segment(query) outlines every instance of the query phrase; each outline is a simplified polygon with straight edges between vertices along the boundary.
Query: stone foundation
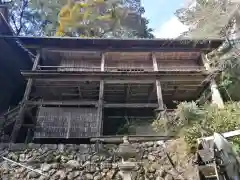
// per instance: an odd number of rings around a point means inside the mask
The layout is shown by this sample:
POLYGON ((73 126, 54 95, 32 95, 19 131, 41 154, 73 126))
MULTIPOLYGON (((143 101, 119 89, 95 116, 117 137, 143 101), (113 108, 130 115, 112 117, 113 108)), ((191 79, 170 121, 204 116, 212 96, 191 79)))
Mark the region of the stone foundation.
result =
MULTIPOLYGON (((116 155, 117 147, 116 145, 106 145, 97 152, 95 152, 94 146, 84 145, 64 145, 64 149, 60 150, 59 145, 48 145, 28 144, 30 145, 17 144, 13 145, 9 151, 7 148, 7 144, 1 144, 1 154, 5 157, 40 171, 48 176, 47 177, 26 169, 17 165, 11 163, 2 159, 0 161, 0 177, 4 180, 17 179, 21 180, 36 179, 42 180, 46 179, 69 180, 121 180, 122 178, 118 165, 121 160, 121 158, 116 155)), ((137 149, 138 153, 138 157, 136 159, 132 159, 133 162, 138 162, 132 173, 132 180, 165 180, 182 179, 182 175, 186 169, 187 164, 183 164, 177 168, 177 171, 173 168, 170 162, 169 162, 161 144, 156 142, 147 142, 149 143, 133 144, 137 149)), ((179 163, 175 160, 174 160, 177 165, 179 163)))

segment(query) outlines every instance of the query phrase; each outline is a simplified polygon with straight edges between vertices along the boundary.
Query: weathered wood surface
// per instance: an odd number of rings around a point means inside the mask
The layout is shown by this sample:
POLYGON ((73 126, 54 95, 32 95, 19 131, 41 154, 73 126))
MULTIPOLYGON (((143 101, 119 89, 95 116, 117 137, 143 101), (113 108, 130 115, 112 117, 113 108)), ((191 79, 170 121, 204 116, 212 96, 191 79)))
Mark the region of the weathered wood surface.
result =
POLYGON ((97 108, 78 108, 50 107, 41 107, 39 111, 38 117, 37 120, 37 129, 35 133, 35 138, 45 137, 54 138, 52 137, 70 138, 90 136, 95 136, 99 131, 98 127, 97 126, 97 108))

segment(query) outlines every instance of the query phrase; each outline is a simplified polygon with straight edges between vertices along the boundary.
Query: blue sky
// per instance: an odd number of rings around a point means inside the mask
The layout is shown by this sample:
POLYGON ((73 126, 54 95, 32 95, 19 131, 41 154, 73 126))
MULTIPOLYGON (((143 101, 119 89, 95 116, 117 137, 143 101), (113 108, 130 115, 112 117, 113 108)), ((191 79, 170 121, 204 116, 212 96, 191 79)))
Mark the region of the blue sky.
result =
POLYGON ((177 19, 174 15, 174 13, 178 8, 182 7, 184 3, 187 0, 142 0, 142 4, 145 9, 146 12, 145 12, 144 16, 148 18, 150 22, 149 26, 154 29, 154 33, 156 37, 161 38, 172 38, 177 37, 181 33, 186 30, 187 30, 187 27, 183 26, 177 19))

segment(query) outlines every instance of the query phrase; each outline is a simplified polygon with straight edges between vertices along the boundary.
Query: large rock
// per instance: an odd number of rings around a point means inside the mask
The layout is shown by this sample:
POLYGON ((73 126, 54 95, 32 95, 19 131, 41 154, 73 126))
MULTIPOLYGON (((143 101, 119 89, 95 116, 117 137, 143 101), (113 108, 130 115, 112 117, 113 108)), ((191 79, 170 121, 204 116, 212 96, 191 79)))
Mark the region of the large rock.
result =
POLYGON ((157 175, 160 177, 165 177, 166 176, 166 172, 164 168, 159 169, 157 171, 157 175))
POLYGON ((165 178, 165 180, 174 180, 173 176, 169 174, 167 174, 165 178))
POLYGON ((18 161, 19 158, 17 154, 12 152, 10 154, 9 152, 8 158, 9 158, 14 161, 18 161))
POLYGON ((94 180, 94 176, 93 175, 88 173, 89 174, 85 174, 85 176, 86 180, 94 180))
POLYGON ((68 173, 67 178, 68 180, 72 180, 80 176, 81 173, 79 171, 76 171, 68 173))
POLYGON ((47 172, 52 168, 51 164, 44 164, 46 163, 42 164, 41 169, 43 172, 47 172))
POLYGON ((95 177, 94 175, 94 180, 102 180, 102 176, 100 175, 96 175, 95 177))
POLYGON ((113 179, 113 178, 117 171, 115 170, 111 170, 106 173, 106 178, 110 180, 113 179))
POLYGON ((29 179, 33 178, 37 178, 41 176, 42 175, 38 173, 33 171, 31 171, 28 173, 28 177, 29 179))
POLYGON ((148 155, 148 160, 151 161, 155 161, 156 159, 157 158, 153 155, 148 155))
POLYGON ((67 178, 67 176, 65 172, 66 171, 60 170, 58 171, 54 174, 53 178, 57 180, 66 180, 67 178))
POLYGON ((19 161, 21 162, 25 162, 26 158, 25 160, 26 156, 25 154, 20 154, 19 157, 19 161))
POLYGON ((74 160, 70 160, 66 163, 67 167, 74 168, 76 169, 80 167, 80 163, 78 161, 74 160))

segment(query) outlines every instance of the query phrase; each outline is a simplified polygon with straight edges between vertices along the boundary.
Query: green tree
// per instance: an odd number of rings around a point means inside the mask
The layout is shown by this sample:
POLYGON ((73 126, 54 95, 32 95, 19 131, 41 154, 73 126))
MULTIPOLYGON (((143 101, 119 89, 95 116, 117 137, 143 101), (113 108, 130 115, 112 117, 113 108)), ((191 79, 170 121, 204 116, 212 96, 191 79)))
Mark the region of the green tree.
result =
MULTIPOLYGON (((11 2, 11 20, 11 24, 16 34, 23 35, 40 35, 53 36, 57 30, 58 25, 59 21, 58 15, 61 10, 66 4, 68 0, 59 0, 55 1, 51 0, 47 1, 43 0, 17 0, 11 2)), ((145 10, 138 4, 136 0, 125 0, 123 5, 124 9, 128 10, 133 7, 135 8, 133 12, 126 18, 119 23, 105 22, 95 19, 101 15, 106 15, 107 13, 102 10, 103 14, 89 12, 88 16, 85 20, 85 26, 80 26, 80 23, 76 24, 77 26, 67 28, 67 36, 79 36, 83 34, 89 34, 93 29, 95 36, 100 37, 134 37, 153 38, 152 29, 147 27, 148 21, 140 16, 145 10), (136 18, 131 20, 130 17, 134 17, 136 18), (99 31, 96 31, 97 27, 99 31), (119 26, 114 26, 117 24, 119 26), (99 28, 100 27, 105 27, 103 28, 99 28), (140 23, 133 23, 138 22, 140 23)), ((118 1, 114 0, 110 0, 107 7, 112 13, 114 8, 114 2, 115 4, 115 8, 118 1)), ((117 7, 120 7, 119 3, 117 7)))

